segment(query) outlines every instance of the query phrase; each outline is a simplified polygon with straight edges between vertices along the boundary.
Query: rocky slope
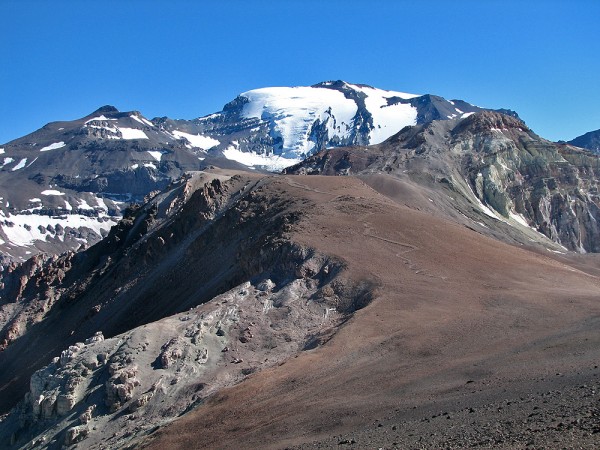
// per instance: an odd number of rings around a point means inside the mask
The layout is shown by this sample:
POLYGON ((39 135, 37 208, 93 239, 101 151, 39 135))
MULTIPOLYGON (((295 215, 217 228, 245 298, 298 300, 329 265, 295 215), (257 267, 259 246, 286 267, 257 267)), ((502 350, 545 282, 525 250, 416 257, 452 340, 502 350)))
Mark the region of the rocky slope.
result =
POLYGON ((478 231, 525 244, 542 240, 551 250, 558 251, 562 249, 546 244, 545 237, 566 249, 581 252, 599 252, 600 246, 598 176, 600 172, 600 161, 596 155, 566 144, 556 144, 539 137, 517 119, 493 112, 481 112, 462 119, 434 122, 419 126, 407 128, 378 146, 331 149, 318 153, 296 166, 286 169, 288 173, 335 175, 359 175, 366 177, 375 173, 389 174, 395 178, 408 179, 421 188, 426 188, 431 198, 435 197, 440 207, 449 216, 461 221, 467 217, 478 231))
MULTIPOLYGON (((597 328, 599 282, 593 260, 555 259, 490 239, 473 229, 442 218, 445 211, 407 179, 397 178, 393 188, 375 190, 357 177, 266 175, 217 170, 184 177, 137 209, 131 209, 103 241, 82 252, 32 260, 3 273, 3 293, 12 299, 1 304, 0 401, 0 446, 10 448, 57 448, 75 444, 83 448, 119 448, 146 445, 162 448, 283 448, 296 445, 360 443, 367 447, 388 441, 370 429, 435 414, 442 407, 453 415, 468 414, 469 407, 486 415, 481 420, 496 421, 497 408, 487 407, 510 392, 533 390, 541 379, 557 373, 566 374, 560 389, 570 392, 574 383, 590 384, 599 355, 597 328)), ((374 173, 364 179, 375 187, 389 183, 391 175, 374 173)), ((462 441, 446 434, 443 439, 427 437, 420 445, 462 441)), ((594 415, 582 419, 582 430, 594 430, 594 415)), ((540 411, 552 415, 553 404, 539 404, 540 411)), ((479 436, 475 424, 464 436, 479 436)), ((536 436, 556 437, 556 433, 543 431, 536 436)), ((567 404, 577 411, 577 397, 567 404)))
POLYGON ((303 349, 314 348, 329 337, 346 316, 369 301, 368 285, 355 284, 343 277, 343 262, 285 238, 306 208, 305 199, 291 199, 278 193, 282 182, 253 175, 197 174, 179 181, 140 209, 130 211, 102 242, 86 251, 48 258, 39 256, 22 265, 11 266, 2 277, 3 298, 11 299, 0 304, 2 343, 0 380, 1 408, 8 409, 30 386, 28 395, 0 425, 0 435, 19 446, 31 441, 37 446, 71 444, 86 438, 86 445, 110 443, 115 448, 169 421, 223 387, 237 383, 252 373, 282 362, 303 349), (28 381, 32 369, 48 362, 48 355, 58 356, 28 381), (135 411, 143 406, 145 426, 134 421, 135 411), (107 441, 108 431, 119 432, 107 441))

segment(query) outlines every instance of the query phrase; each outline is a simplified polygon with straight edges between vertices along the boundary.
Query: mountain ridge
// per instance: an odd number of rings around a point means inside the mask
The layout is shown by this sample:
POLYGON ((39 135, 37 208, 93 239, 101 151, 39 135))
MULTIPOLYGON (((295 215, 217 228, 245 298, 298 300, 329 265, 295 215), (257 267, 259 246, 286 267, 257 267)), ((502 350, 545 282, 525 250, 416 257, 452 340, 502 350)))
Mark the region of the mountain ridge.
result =
POLYGON ((364 84, 353 84, 338 80, 308 86, 255 89, 241 94, 225 105, 222 111, 192 120, 175 120, 164 117, 149 120, 137 111, 122 112, 112 105, 104 105, 84 117, 71 121, 50 122, 38 130, 3 145, 0 169, 0 189, 4 194, 0 202, 0 249, 3 261, 21 261, 40 252, 58 253, 91 245, 99 240, 119 219, 130 202, 143 202, 146 195, 163 188, 190 170, 199 170, 210 166, 259 171, 276 171, 298 162, 318 149, 344 145, 366 145, 384 140, 407 125, 462 116, 482 109, 461 101, 447 101, 438 96, 409 94, 378 89, 364 84), (20 190, 11 189, 19 184, 20 190))

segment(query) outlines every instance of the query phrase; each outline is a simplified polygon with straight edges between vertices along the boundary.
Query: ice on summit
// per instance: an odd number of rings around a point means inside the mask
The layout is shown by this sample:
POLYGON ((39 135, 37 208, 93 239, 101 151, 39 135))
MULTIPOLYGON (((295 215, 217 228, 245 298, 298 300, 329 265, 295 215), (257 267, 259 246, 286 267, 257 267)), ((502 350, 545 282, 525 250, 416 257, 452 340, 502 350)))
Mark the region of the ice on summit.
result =
POLYGON ((256 118, 273 121, 273 137, 281 137, 283 146, 281 156, 294 159, 300 156, 309 154, 313 149, 315 144, 308 139, 315 120, 335 122, 335 129, 328 129, 329 137, 336 135, 347 138, 353 123, 353 119, 359 109, 354 101, 345 97, 342 92, 330 89, 311 87, 273 87, 253 90, 240 95, 250 101, 244 105, 242 116, 246 118, 256 118))
POLYGON ((408 100, 419 95, 393 91, 388 91, 360 85, 345 84, 346 93, 337 89, 327 88, 333 83, 325 83, 321 86, 305 87, 275 87, 252 90, 239 95, 248 100, 243 106, 241 115, 245 118, 257 118, 269 123, 271 136, 276 140, 281 139, 281 149, 275 152, 286 158, 296 159, 314 152, 316 143, 313 135, 315 124, 319 124, 326 133, 325 139, 329 141, 336 138, 338 142, 352 143, 352 134, 356 132, 356 120, 360 105, 347 93, 348 89, 355 91, 364 101, 367 112, 372 119, 369 124, 371 129, 368 138, 370 144, 380 143, 408 125, 415 125, 417 120, 417 108, 401 100, 408 100))
POLYGON ((348 85, 366 95, 365 104, 373 119, 373 128, 369 135, 369 144, 379 144, 407 126, 417 125, 417 109, 410 104, 398 103, 390 103, 390 99, 397 98, 406 100, 408 99, 418 97, 418 95, 400 92, 383 90, 374 88, 355 85, 348 85))

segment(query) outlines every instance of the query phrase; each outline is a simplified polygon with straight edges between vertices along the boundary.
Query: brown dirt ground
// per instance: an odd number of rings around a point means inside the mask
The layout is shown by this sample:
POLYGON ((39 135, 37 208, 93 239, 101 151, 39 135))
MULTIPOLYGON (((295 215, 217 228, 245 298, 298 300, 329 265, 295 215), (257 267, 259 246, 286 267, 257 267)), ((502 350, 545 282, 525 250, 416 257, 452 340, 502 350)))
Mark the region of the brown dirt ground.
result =
POLYGON ((504 244, 467 229, 389 200, 353 177, 275 177, 267 188, 284 195, 307 198, 311 212, 296 228, 292 239, 346 260, 350 277, 378 282, 376 300, 355 314, 326 345, 303 353, 284 364, 249 377, 246 381, 222 392, 171 425, 154 433, 146 444, 157 449, 218 448, 284 448, 288 447, 411 448, 462 447, 591 446, 600 442, 597 414, 600 352, 600 285, 595 262, 588 263, 579 257, 560 259, 504 244), (581 426, 564 433, 559 429, 578 411, 586 411, 581 426), (536 435, 528 422, 534 404, 545 419, 536 435))

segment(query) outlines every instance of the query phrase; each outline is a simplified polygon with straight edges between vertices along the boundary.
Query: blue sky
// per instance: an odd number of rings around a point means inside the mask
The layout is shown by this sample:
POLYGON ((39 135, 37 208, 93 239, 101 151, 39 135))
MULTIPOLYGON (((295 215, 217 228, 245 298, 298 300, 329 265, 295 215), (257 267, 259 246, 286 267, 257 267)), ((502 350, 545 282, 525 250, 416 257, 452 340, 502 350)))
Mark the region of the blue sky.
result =
POLYGON ((569 139, 600 127, 600 26, 600 1, 521 0, 383 1, 242 0, 198 1, 54 1, 0 0, 0 144, 17 138, 55 120, 69 120, 85 116, 102 105, 111 104, 122 110, 138 110, 148 117, 164 116, 189 119, 215 112, 241 92, 259 87, 305 85, 335 79, 412 93, 433 93, 450 99, 459 98, 483 107, 515 109, 537 134, 552 140, 569 139))

